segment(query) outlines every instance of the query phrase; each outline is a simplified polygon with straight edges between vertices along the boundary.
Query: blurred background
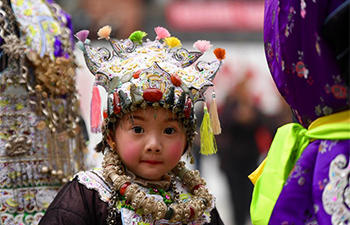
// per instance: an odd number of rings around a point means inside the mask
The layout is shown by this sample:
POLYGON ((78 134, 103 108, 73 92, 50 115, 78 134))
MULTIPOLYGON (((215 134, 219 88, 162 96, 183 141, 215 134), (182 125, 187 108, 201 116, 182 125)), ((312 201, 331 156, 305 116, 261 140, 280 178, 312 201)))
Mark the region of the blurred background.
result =
MULTIPOLYGON (((247 177, 266 155, 277 127, 292 121, 292 116, 288 107, 278 94, 268 70, 265 58, 262 28, 263 26, 264 0, 258 0, 115 0, 56 0, 72 17, 74 32, 84 29, 90 30, 89 40, 96 41, 98 29, 105 25, 110 25, 112 29, 111 37, 126 39, 134 30, 141 30, 148 33, 147 38, 155 39, 154 27, 162 26, 168 29, 171 35, 180 39, 184 47, 195 50, 192 46, 198 39, 211 41, 213 48, 219 47, 227 50, 226 58, 220 71, 214 80, 217 104, 222 127, 222 134, 217 136, 218 154, 213 156, 199 156, 199 146, 194 147, 195 163, 192 167, 198 169, 206 180, 211 191, 215 194, 217 207, 225 224, 230 225, 250 225, 249 214, 249 206, 251 198, 252 185, 247 177)), ((80 96, 82 112, 89 132, 90 100, 94 78, 86 68, 81 51, 75 50, 79 66, 77 83, 80 96)), ((87 155, 87 162, 88 168, 99 167, 103 156, 94 153, 93 149, 100 140, 102 135, 89 133, 89 151, 87 155)), ((202 56, 202 60, 214 60, 216 56, 209 51, 202 56)), ((197 104, 198 126, 201 122, 202 104, 197 104)), ((207 93, 207 100, 210 105, 212 88, 207 93)))

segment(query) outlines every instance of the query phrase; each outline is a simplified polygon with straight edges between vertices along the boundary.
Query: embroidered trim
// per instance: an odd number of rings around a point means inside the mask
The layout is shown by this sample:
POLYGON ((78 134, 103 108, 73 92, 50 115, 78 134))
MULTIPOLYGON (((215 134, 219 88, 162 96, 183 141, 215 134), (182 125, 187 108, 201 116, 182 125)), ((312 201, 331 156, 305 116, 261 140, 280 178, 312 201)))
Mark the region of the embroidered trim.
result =
POLYGON ((72 179, 77 178, 79 183, 83 185, 88 189, 97 191, 100 199, 103 201, 108 203, 110 199, 111 195, 111 188, 109 184, 103 179, 102 173, 102 169, 94 169, 90 171, 85 171, 77 173, 72 179))
POLYGON ((6 225, 20 225, 24 224, 37 225, 40 221, 44 214, 45 213, 40 212, 36 213, 27 215, 22 214, 14 216, 12 214, 4 213, 1 214, 0 217, 1 224, 6 225))
POLYGON ((350 219, 350 212, 349 208, 350 198, 349 179, 350 167, 349 160, 342 154, 336 157, 330 164, 329 177, 330 182, 326 186, 322 195, 322 200, 324 209, 328 214, 332 216, 332 224, 346 224, 350 219))

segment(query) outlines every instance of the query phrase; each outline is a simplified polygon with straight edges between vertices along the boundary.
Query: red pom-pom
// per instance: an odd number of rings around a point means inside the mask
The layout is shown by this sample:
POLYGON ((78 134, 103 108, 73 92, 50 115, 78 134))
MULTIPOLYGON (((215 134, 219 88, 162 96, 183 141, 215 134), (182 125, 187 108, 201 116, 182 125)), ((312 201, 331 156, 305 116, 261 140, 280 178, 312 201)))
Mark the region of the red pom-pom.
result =
POLYGON ((139 78, 140 74, 142 70, 140 70, 136 71, 133 75, 134 80, 135 79, 139 78))
POLYGON ((215 48, 217 49, 213 49, 215 50, 213 51, 218 60, 222 60, 225 59, 226 55, 226 50, 221 48, 215 48))
POLYGON ((171 74, 171 82, 176 86, 180 86, 182 83, 181 79, 177 74, 173 74, 172 76, 171 74))

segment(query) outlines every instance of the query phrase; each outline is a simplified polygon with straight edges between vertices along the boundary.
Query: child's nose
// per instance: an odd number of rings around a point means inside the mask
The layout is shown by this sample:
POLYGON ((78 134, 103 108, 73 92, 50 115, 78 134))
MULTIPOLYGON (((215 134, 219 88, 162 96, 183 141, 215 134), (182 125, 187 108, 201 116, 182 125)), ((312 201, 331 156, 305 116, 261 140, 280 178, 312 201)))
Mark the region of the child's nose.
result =
POLYGON ((148 142, 146 146, 146 151, 152 153, 160 153, 162 152, 162 148, 161 143, 158 137, 156 136, 158 135, 153 135, 149 137, 147 142, 148 142))

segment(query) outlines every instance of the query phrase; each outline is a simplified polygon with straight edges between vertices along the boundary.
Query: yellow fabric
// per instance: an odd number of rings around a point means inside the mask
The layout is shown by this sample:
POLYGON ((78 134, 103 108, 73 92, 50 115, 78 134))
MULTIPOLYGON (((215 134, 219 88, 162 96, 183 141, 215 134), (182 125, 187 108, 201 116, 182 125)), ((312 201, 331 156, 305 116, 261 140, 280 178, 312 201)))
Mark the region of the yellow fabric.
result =
POLYGON ((260 164, 257 169, 252 172, 248 177, 251 181, 253 184, 254 186, 257 180, 261 175, 263 171, 266 161, 266 157, 260 164))
MULTIPOLYGON (((345 123, 349 123, 349 127, 350 125, 350 110, 348 110, 346 111, 337 113, 319 118, 312 122, 308 128, 308 130, 311 130, 322 125, 334 123, 344 122, 345 123)), ((256 182, 261 175, 265 166, 267 156, 263 161, 257 168, 257 169, 252 172, 248 177, 255 186, 255 184, 256 182)))
POLYGON ((264 161, 249 177, 254 184, 254 188, 252 198, 250 210, 251 220, 254 225, 267 225, 269 222, 271 214, 278 198, 289 175, 295 164, 304 150, 312 140, 316 140, 320 139, 325 140, 345 140, 350 139, 350 110, 343 112, 320 118, 316 120, 310 125, 308 130, 297 123, 293 123, 287 124, 277 129, 277 131, 267 156, 264 161))

